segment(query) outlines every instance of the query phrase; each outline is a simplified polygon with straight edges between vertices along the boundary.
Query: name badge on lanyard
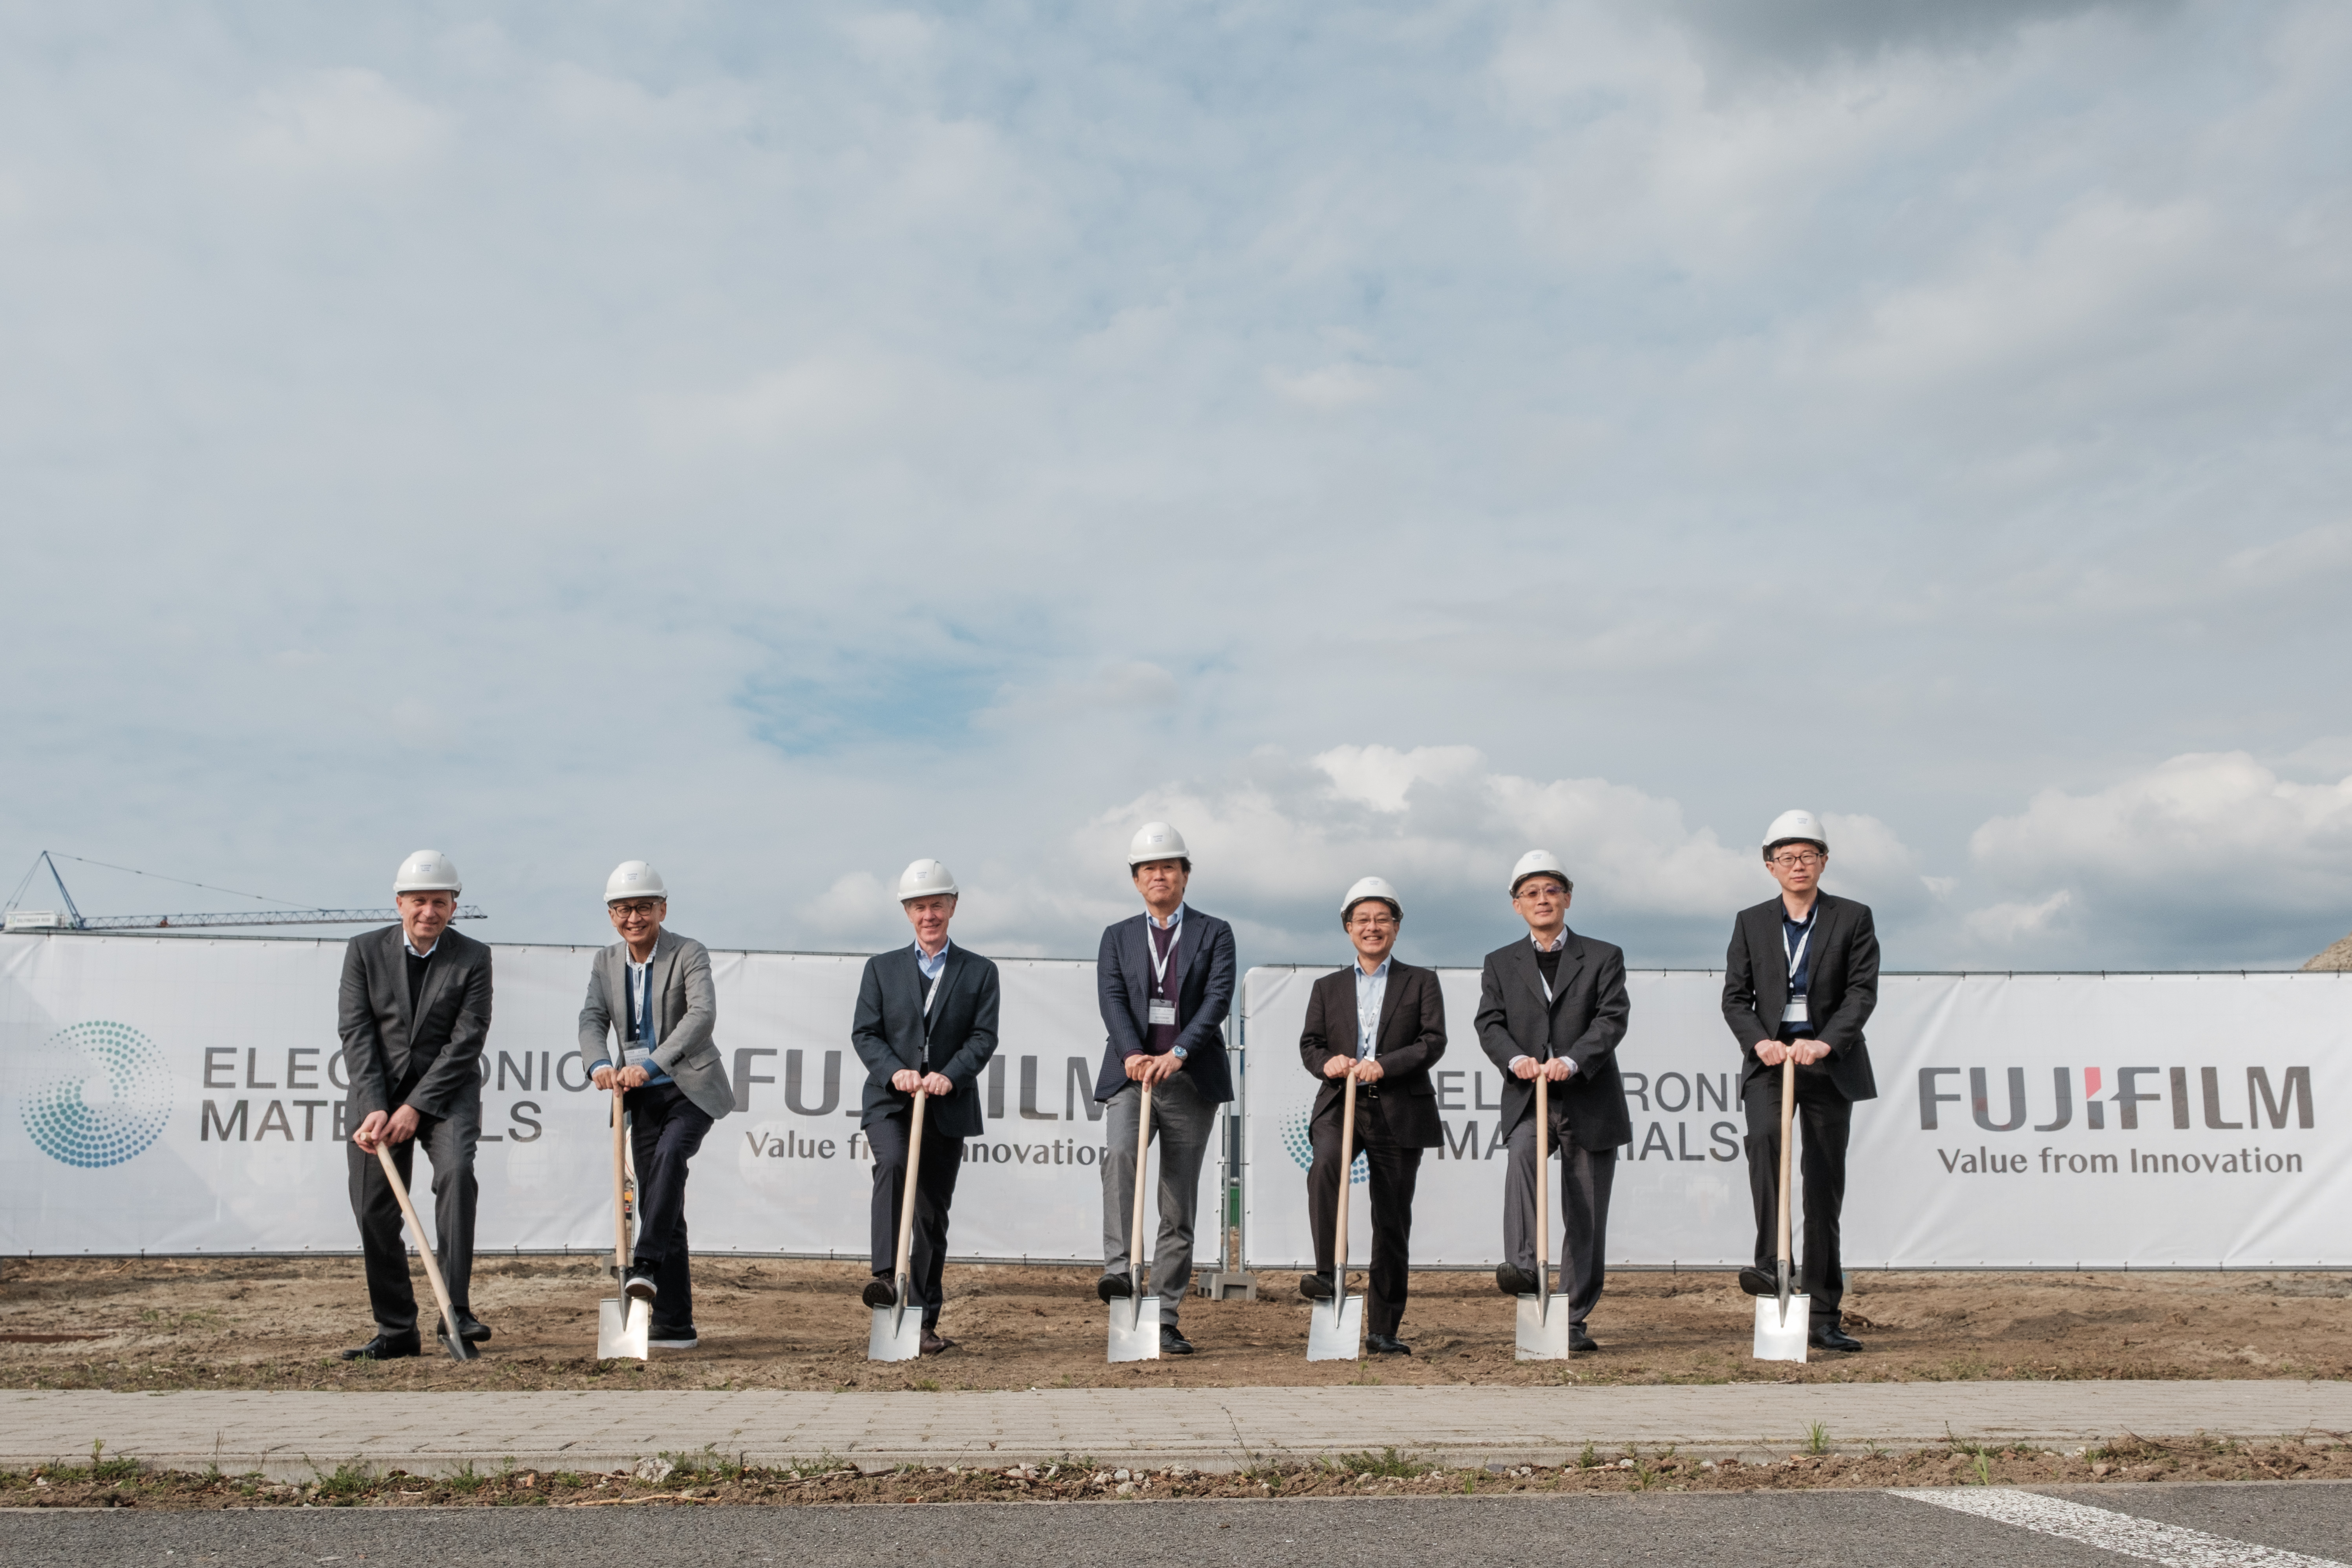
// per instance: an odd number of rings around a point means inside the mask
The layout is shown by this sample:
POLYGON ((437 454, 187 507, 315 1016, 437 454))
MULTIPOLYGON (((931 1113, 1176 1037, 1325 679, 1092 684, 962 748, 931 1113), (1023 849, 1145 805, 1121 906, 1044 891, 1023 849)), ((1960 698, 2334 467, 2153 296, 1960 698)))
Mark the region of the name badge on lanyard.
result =
MULTIPOLYGON (((1167 973, 1181 938, 1181 928, 1171 934, 1165 953, 1160 952, 1147 931, 1147 948, 1152 962, 1155 988, 1165 988, 1167 973)), ((1165 1000, 1155 997, 1149 1001, 1148 1022, 1150 1026, 1176 1026, 1178 1021, 1176 1005, 1172 997, 1165 1000)))
POLYGON ((648 1065, 655 1046, 650 992, 650 964, 629 975, 628 988, 635 1038, 624 1042, 624 1066, 643 1067, 648 1065))
MULTIPOLYGON (((1798 969, 1804 958, 1817 921, 1819 910, 1817 906, 1805 923, 1803 935, 1791 948, 1785 922, 1781 931, 1788 975, 1792 984, 1798 969)), ((1780 1021, 1783 1026, 1811 1023, 1807 995, 1801 992, 1792 992, 1785 1004, 1780 1021)))

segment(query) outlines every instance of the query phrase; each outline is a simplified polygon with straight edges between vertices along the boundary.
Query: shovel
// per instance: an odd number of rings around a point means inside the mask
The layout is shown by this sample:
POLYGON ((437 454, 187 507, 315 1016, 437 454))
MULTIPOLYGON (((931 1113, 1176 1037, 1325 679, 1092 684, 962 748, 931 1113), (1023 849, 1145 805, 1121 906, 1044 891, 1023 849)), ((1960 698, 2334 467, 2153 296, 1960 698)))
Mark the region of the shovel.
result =
POLYGON ((624 1089, 614 1088, 612 1113, 615 1238, 614 1274, 619 1298, 600 1300, 596 1358, 649 1360, 650 1304, 629 1296, 625 1288, 632 1253, 630 1215, 626 1182, 627 1152, 624 1108, 624 1089))
POLYGON ((1535 1225, 1538 1286, 1534 1294, 1522 1294, 1517 1298, 1516 1360, 1566 1360, 1570 1358, 1568 1310, 1564 1303, 1559 1313, 1552 1313, 1551 1272, 1549 1253, 1549 1079, 1539 1074, 1535 1079, 1537 1138, 1535 1184, 1535 1225))
POLYGON ((1113 1363, 1160 1358, 1160 1300, 1156 1293, 1145 1294, 1150 1277, 1140 1261, 1151 1117, 1151 1085, 1147 1081, 1140 1083, 1138 1142, 1129 1237, 1129 1296, 1126 1307, 1116 1299, 1108 1304, 1108 1361, 1113 1363))
POLYGON ((1753 1359, 1806 1362, 1810 1314, 1809 1296, 1792 1293, 1791 1166, 1796 1063, 1792 1053, 1783 1061, 1778 1207, 1778 1299, 1757 1298, 1753 1359))
POLYGON ((1358 1081, 1352 1067, 1346 1078, 1339 1162, 1340 1173, 1335 1218, 1333 1291, 1328 1313, 1319 1304, 1311 1311, 1307 1361, 1360 1360, 1365 1298, 1349 1295, 1347 1287, 1349 1198, 1354 1154, 1352 1142, 1358 1081))
POLYGON ((903 1184, 894 1272, 895 1300, 891 1307, 873 1309, 869 1335, 868 1360, 885 1362, 900 1362, 919 1359, 923 1321, 919 1310, 909 1315, 911 1238, 917 1203, 919 1172, 929 1092, 919 1088, 914 1093, 907 1170, 903 1184))
POLYGON ((445 1345, 452 1359, 464 1363, 477 1358, 475 1350, 460 1337, 458 1321, 435 1255, 386 1143, 377 1142, 375 1152, 410 1232, 415 1239, 446 1333, 445 1345))

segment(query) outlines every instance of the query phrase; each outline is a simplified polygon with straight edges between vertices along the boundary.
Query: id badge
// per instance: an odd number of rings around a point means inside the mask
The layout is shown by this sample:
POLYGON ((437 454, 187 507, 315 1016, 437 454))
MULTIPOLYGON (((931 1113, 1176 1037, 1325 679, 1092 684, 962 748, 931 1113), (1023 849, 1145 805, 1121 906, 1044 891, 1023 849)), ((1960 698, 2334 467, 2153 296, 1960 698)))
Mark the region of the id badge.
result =
POLYGON ((1804 1024, 1810 1022, 1807 998, 1801 994, 1790 997, 1785 1005, 1780 1022, 1785 1026, 1791 1024, 1804 1024))
POLYGON ((637 1040, 624 1043, 625 1067, 648 1067, 652 1054, 652 1049, 637 1040))
POLYGON ((1176 1005, 1171 1001, 1151 1000, 1149 1005, 1148 1022, 1152 1026, 1175 1026, 1178 1021, 1176 1005))

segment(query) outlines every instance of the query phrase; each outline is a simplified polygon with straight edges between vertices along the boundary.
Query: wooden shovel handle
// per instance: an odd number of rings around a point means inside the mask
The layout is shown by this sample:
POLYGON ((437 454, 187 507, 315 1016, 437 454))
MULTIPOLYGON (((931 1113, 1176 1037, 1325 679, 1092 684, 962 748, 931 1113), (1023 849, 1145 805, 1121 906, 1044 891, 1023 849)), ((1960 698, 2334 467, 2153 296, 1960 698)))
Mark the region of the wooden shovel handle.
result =
POLYGON ((897 1241, 894 1281, 908 1279, 910 1264, 911 1233, 917 1199, 918 1181, 929 1091, 919 1088, 915 1092, 910 1124, 907 1170, 903 1184, 901 1207, 897 1241))
POLYGON ((1535 1115, 1537 1123, 1535 1187, 1536 1255, 1539 1279, 1549 1281, 1549 1080, 1539 1070, 1535 1081, 1535 1115))
POLYGON ((1791 1226, 1791 1196, 1790 1184, 1796 1063, 1792 1054, 1784 1058, 1782 1077, 1778 1208, 1778 1257, 1793 1264, 1791 1226))
POLYGON ((625 1116, 625 1090, 616 1083, 613 1090, 612 1119, 614 1215, 615 1230, 614 1262, 616 1277, 625 1276, 631 1261, 631 1250, 626 1196, 626 1158, 625 1116))
POLYGON ((430 1243, 387 1145, 379 1141, 374 1150, 411 1235, 415 1237, 431 1288, 455 1353, 462 1359, 471 1359, 470 1347, 465 1347, 447 1288, 430 1243))
POLYGON ((1151 1085, 1148 1080, 1140 1082, 1138 1145, 1132 1193, 1129 1245, 1130 1275, 1135 1280, 1139 1302, 1141 1295, 1141 1284, 1146 1277, 1141 1252, 1151 1119, 1151 1085))
POLYGON ((1349 1200, 1353 1157, 1353 1131, 1357 1101, 1357 1079, 1352 1068, 1346 1077, 1343 1099, 1343 1113, 1334 1239, 1334 1300, 1344 1301, 1347 1278, 1349 1200))

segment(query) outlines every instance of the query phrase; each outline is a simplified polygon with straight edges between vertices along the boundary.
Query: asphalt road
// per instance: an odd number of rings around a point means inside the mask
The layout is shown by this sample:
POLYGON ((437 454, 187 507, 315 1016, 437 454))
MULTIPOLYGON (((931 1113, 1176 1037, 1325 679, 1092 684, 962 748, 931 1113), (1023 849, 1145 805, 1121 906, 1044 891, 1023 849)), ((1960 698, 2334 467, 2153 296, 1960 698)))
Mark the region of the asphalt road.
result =
MULTIPOLYGON (((982 1562, 1150 1568, 1241 1563, 1258 1568, 1373 1558, 1516 1567, 1566 1552, 1586 1564, 1769 1561, 1828 1564, 2116 1565, 2134 1557, 1882 1491, 1585 1497, 824 1508, 361 1510, 0 1514, 0 1559, 15 1568, 101 1564, 299 1564, 404 1560, 448 1568, 546 1564, 582 1568, 788 1563, 901 1565, 982 1562)), ((2352 1557, 2352 1483, 2111 1486, 2035 1494, 2091 1505, 2094 1526, 2117 1513, 2227 1538, 2167 1555, 2177 1563, 2263 1562, 2262 1547, 2326 1560, 2352 1557)))

